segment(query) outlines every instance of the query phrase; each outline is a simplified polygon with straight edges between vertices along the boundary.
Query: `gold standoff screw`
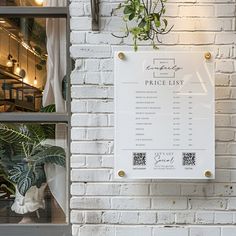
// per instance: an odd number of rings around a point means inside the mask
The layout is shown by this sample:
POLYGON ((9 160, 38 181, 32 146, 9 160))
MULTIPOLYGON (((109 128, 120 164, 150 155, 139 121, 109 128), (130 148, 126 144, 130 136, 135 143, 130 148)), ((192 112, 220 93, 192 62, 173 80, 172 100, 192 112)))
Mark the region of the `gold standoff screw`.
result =
POLYGON ((205 170, 205 177, 210 178, 212 175, 211 171, 207 170, 206 172, 205 170))
POLYGON ((205 59, 210 60, 212 55, 211 54, 210 52, 206 52, 205 55, 205 59))
POLYGON ((125 176, 125 172, 122 170, 121 169, 118 173, 119 178, 120 177, 124 177, 125 176))
POLYGON ((125 54, 123 52, 119 52, 118 55, 119 59, 124 60, 125 58, 125 54))

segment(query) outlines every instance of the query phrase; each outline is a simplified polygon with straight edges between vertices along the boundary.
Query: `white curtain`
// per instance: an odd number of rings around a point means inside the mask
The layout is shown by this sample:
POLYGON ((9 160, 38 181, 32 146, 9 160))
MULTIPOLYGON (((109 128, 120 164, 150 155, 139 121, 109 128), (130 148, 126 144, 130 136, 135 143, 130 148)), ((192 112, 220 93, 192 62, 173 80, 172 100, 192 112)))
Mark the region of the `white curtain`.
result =
MULTIPOLYGON (((66 20, 57 18, 47 18, 46 23, 47 45, 47 51, 48 55, 47 64, 47 79, 43 95, 43 106, 46 106, 50 104, 55 104, 56 108, 56 112, 62 113, 66 110, 65 104, 66 104, 62 96, 62 81, 66 74, 66 20)), ((45 166, 46 175, 49 187, 54 197, 65 213, 67 211, 66 186, 66 169, 57 165, 49 164, 45 166)), ((62 147, 66 149, 66 126, 62 124, 56 124, 56 145, 62 147)), ((57 7, 62 7, 66 6, 66 0, 44 0, 44 6, 57 7)))

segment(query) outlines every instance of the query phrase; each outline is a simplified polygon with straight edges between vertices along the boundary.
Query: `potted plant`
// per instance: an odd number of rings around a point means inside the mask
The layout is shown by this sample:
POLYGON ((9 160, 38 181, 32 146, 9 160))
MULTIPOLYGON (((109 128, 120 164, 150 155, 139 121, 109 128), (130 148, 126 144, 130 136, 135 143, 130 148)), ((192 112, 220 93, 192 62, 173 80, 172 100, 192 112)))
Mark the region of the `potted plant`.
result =
POLYGON ((127 0, 123 3, 120 3, 117 8, 112 11, 112 15, 118 10, 123 9, 123 20, 126 26, 125 35, 123 36, 119 36, 112 34, 114 36, 119 38, 123 38, 127 37, 131 34, 133 38, 135 52, 138 48, 138 41, 145 41, 150 40, 153 47, 156 49, 158 43, 161 43, 159 36, 169 33, 173 27, 168 28, 168 21, 162 17, 166 11, 165 4, 166 0, 127 0))
POLYGON ((44 166, 47 163, 54 164, 65 167, 66 162, 65 159, 66 156, 65 151, 62 147, 48 144, 47 140, 51 139, 55 139, 55 125, 49 124, 50 125, 42 124, 31 124, 33 123, 22 124, 0 123, 0 163, 4 171, 8 176, 9 180, 13 182, 16 190, 14 203, 12 206, 12 210, 19 214, 23 214, 35 211, 40 208, 44 208, 44 192, 47 182, 44 166))

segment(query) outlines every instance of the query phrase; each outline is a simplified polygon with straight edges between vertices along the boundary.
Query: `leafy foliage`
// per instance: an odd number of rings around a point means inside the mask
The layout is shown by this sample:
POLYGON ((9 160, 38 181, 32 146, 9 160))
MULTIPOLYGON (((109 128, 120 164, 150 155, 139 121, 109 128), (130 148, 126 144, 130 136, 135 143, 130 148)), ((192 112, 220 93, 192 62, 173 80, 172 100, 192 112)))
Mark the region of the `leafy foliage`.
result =
POLYGON ((163 14, 164 16, 166 10, 164 4, 166 0, 126 0, 124 3, 120 3, 118 7, 112 11, 112 15, 116 10, 123 9, 123 19, 126 24, 126 31, 124 36, 118 36, 113 34, 113 36, 120 38, 124 38, 129 36, 130 33, 133 37, 135 52, 138 48, 137 41, 142 41, 151 40, 153 48, 157 48, 157 43, 161 43, 159 36, 169 33, 173 26, 168 29, 168 21, 165 19, 163 19, 163 14), (132 26, 129 26, 128 22, 132 22, 132 26))
MULTIPOLYGON (((44 168, 44 164, 49 163, 54 164, 65 167, 65 150, 61 147, 45 144, 45 140, 50 136, 50 132, 45 130, 45 126, 38 124, 4 124, 0 123, 0 163, 5 172, 8 174, 8 178, 14 183, 15 183, 20 193, 24 196, 31 186, 35 186, 39 187, 46 182, 46 178, 44 168)), ((54 131, 55 134, 55 128, 54 131)))

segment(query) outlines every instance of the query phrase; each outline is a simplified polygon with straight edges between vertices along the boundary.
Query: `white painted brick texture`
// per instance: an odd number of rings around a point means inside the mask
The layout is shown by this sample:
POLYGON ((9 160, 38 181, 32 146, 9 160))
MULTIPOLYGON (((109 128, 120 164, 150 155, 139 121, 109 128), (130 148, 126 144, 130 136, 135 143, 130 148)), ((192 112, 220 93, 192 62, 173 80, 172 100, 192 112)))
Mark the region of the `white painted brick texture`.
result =
MULTIPOLYGON (((159 50, 199 50, 203 48, 214 52, 216 56, 215 64, 216 108, 215 114, 216 130, 216 179, 212 181, 163 181, 151 180, 120 182, 113 179, 114 116, 113 71, 113 60, 112 55, 115 48, 124 48, 132 51, 132 38, 119 39, 112 36, 111 32, 120 33, 124 27, 121 18, 121 11, 111 18, 111 11, 121 0, 100 0, 100 32, 91 32, 90 0, 71 0, 70 6, 71 24, 71 56, 75 61, 75 68, 71 75, 72 110, 71 151, 71 196, 70 205, 73 236, 126 236, 130 235, 143 236, 236 236, 236 230, 236 196, 236 73, 236 39, 235 24, 236 0, 168 0, 166 15, 170 25, 174 25, 172 32, 161 38, 163 43, 159 50)), ((148 42, 142 42, 140 49, 147 50, 152 50, 148 42)))

